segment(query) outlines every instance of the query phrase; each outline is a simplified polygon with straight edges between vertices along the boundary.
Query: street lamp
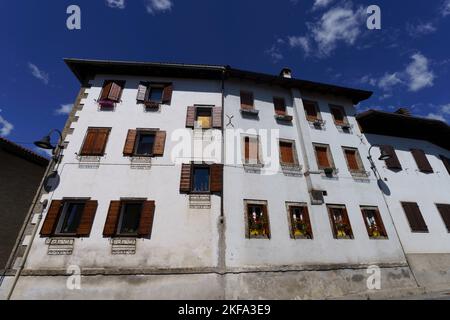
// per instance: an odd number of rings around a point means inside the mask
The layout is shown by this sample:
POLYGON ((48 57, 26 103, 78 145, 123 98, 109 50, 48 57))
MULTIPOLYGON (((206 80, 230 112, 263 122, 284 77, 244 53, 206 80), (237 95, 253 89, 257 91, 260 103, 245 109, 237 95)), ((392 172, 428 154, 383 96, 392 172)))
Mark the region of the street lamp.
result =
MULTIPOLYGON (((382 146, 380 145, 374 144, 369 148, 368 153, 369 154, 367 158, 369 161, 371 165, 371 168, 374 172, 377 178, 381 179, 381 178, 374 162, 371 153, 371 151, 373 147, 380 147, 382 146)), ((391 159, 392 155, 388 153, 382 148, 381 147, 380 155, 380 156, 378 159, 378 160, 383 161, 391 159)))
POLYGON ((41 139, 33 143, 38 147, 43 149, 52 150, 53 156, 53 160, 58 163, 59 157, 59 151, 63 149, 64 148, 62 144, 62 135, 61 131, 57 129, 53 129, 45 136, 41 139), (51 142, 51 135, 53 132, 57 132, 59 134, 59 138, 58 145, 54 146, 51 142), (58 151, 58 154, 55 153, 58 151))

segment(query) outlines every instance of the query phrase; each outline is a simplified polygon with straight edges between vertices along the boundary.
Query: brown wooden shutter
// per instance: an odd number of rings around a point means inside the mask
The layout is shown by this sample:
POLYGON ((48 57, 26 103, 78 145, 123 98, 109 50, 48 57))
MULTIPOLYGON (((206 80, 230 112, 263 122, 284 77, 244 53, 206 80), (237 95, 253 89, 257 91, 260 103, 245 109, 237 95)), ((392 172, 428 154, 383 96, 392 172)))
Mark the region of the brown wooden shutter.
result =
POLYGON ((163 156, 165 147, 166 133, 166 131, 157 131, 155 135, 155 139, 153 149, 153 156, 163 156))
POLYGON ((450 159, 444 156, 445 155, 440 155, 440 157, 449 174, 450 174, 450 159))
POLYGON ((63 200, 53 200, 48 211, 42 227, 40 233, 41 237, 47 237, 53 235, 58 219, 63 204, 63 200))
POLYGON ((110 204, 107 216, 104 227, 103 234, 104 237, 111 237, 115 235, 116 233, 117 225, 120 213, 121 203, 121 201, 111 201, 110 204))
POLYGON ((112 81, 105 81, 105 82, 102 89, 99 100, 106 100, 110 97, 109 96, 111 89, 112 85, 112 81))
POLYGON ((98 205, 98 202, 94 200, 88 200, 90 201, 86 201, 80 223, 77 229, 77 236, 82 237, 89 237, 92 227, 98 205))
POLYGON ((155 207, 155 201, 145 201, 143 204, 140 220, 138 230, 138 236, 141 237, 150 238, 151 236, 152 229, 154 217, 155 207))
POLYGON ((345 156, 346 156, 349 169, 354 171, 355 170, 359 170, 359 167, 356 156, 356 151, 354 150, 344 150, 345 156))
POLYGON ((187 108, 186 123, 186 127, 191 128, 195 127, 194 126, 195 119, 196 107, 194 106, 188 106, 187 108))
POLYGON ((101 156, 104 155, 105 150, 110 130, 109 128, 100 128, 95 130, 97 131, 97 132, 94 144, 93 145, 92 151, 92 155, 97 155, 101 156))
POLYGON ((212 110, 212 118, 213 128, 221 129, 222 127, 222 107, 213 107, 212 110))
POLYGON ((310 121, 314 121, 318 119, 318 114, 316 104, 313 102, 308 101, 304 101, 304 107, 306 114, 307 119, 310 121))
POLYGON ((246 162, 250 162, 248 161, 259 163, 259 147, 258 138, 252 137, 245 137, 244 142, 244 158, 246 162))
POLYGON ((132 156, 134 151, 135 142, 136 140, 137 130, 131 129, 129 129, 127 135, 127 136, 124 147, 123 154, 126 156, 132 156))
POLYGON ((223 186, 223 165, 221 164, 212 164, 210 167, 211 178, 211 182, 210 191, 213 193, 218 193, 222 192, 223 186))
POLYGON ((112 83, 111 81, 111 88, 109 92, 108 99, 112 101, 117 102, 120 100, 122 89, 122 85, 124 84, 117 82, 113 81, 112 83))
POLYGON ((279 115, 286 115, 286 106, 284 98, 280 98, 274 97, 273 100, 275 111, 276 114, 279 115))
POLYGON ((402 202, 402 205, 409 223, 411 228, 412 232, 428 232, 428 228, 425 222, 418 206, 417 203, 407 202, 402 202))
POLYGON ((145 100, 146 93, 148 88, 149 84, 148 82, 140 82, 138 86, 137 99, 137 101, 143 103, 145 100))
POLYGON ((411 152, 420 171, 427 173, 433 173, 433 170, 423 150, 417 149, 411 149, 411 152))
POLYGON ((329 161, 327 153, 327 147, 316 146, 315 149, 316 149, 317 159, 319 167, 320 168, 327 168, 331 167, 329 161))
POLYGON ((191 164, 182 164, 181 172, 180 185, 180 192, 183 193, 189 193, 191 190, 191 164))
POLYGON ((395 151, 393 147, 389 145, 384 145, 380 147, 381 152, 388 154, 390 157, 391 158, 385 161, 386 166, 390 169, 395 169, 400 170, 403 168, 402 167, 397 156, 395 151))
POLYGON ((80 152, 80 155, 90 155, 93 153, 93 149, 97 134, 97 132, 95 129, 89 128, 88 127, 87 133, 80 152))
POLYGON ((343 124, 345 119, 344 113, 342 109, 337 107, 331 107, 331 112, 333 116, 335 122, 339 124, 343 124))
POLYGON ((173 85, 172 83, 165 85, 163 92, 162 103, 165 104, 170 105, 171 103, 172 96, 173 90, 173 85))
POLYGON ((450 204, 437 204, 438 211, 439 211, 446 227, 448 232, 450 232, 450 204))
POLYGON ((240 91, 241 105, 241 109, 247 110, 251 110, 254 109, 254 104, 253 93, 251 92, 240 91))
POLYGON ((292 164, 294 164, 293 144, 288 142, 281 142, 279 143, 280 149, 281 163, 292 164))
POLYGON ((264 229, 268 239, 272 238, 271 237, 270 228, 270 224, 268 214, 267 205, 262 205, 262 210, 264 221, 264 229))

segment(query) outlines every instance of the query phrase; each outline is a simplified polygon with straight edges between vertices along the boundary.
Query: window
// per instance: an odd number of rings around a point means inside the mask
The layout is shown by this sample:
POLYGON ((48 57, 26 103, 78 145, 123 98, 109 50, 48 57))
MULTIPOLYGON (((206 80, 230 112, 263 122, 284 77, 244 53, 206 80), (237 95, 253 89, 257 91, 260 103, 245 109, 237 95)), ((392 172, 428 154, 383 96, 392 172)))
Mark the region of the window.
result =
POLYGON ((403 202, 401 203, 412 231, 412 232, 417 233, 428 233, 428 228, 424 220, 418 205, 416 204, 418 203, 410 202, 403 202))
POLYGON ((196 118, 197 128, 208 129, 212 128, 212 108, 208 108, 198 107, 196 109, 196 118))
POLYGON ((244 163, 247 164, 260 164, 259 147, 259 139, 257 136, 253 137, 247 136, 245 137, 244 138, 244 163))
POLYGON ((85 202, 66 202, 63 206, 62 212, 60 216, 56 231, 54 232, 57 234, 76 234, 76 232, 80 223, 81 219, 84 210, 85 202))
POLYGON ((295 152, 295 142, 293 141, 280 140, 279 142, 280 154, 280 161, 282 165, 295 165, 297 164, 297 160, 295 152))
POLYGON ((285 115, 287 114, 286 110, 286 106, 284 98, 282 98, 274 97, 273 99, 275 111, 276 116, 277 115, 285 115))
POLYGON ((443 163, 446 168, 448 173, 450 174, 450 158, 445 157, 444 155, 440 155, 440 157, 443 163))
POLYGON ((303 100, 304 109, 306 114, 306 117, 308 121, 315 122, 316 120, 320 120, 320 115, 318 110, 318 106, 316 102, 311 101, 303 100))
POLYGON ((166 131, 155 129, 129 129, 128 132, 123 151, 124 156, 135 157, 152 157, 163 156, 165 147, 166 131))
POLYGON ((160 83, 140 82, 138 87, 137 100, 138 103, 143 103, 147 107, 159 107, 160 104, 169 104, 170 106, 172 96, 173 88, 172 83, 160 83))
POLYGON ((150 102, 161 103, 163 98, 163 92, 164 88, 161 86, 150 86, 148 89, 147 98, 146 96, 146 101, 150 102))
POLYGON ((368 234, 371 239, 387 238, 387 235, 381 216, 377 207, 364 207, 364 205, 361 209, 362 214, 366 227, 368 234))
POLYGON ((340 106, 330 106, 330 110, 333 116, 335 124, 339 125, 343 125, 347 124, 347 121, 345 113, 344 108, 340 106))
POLYGON ((314 144, 314 147, 317 161, 319 170, 327 169, 331 169, 334 168, 334 162, 333 162, 330 149, 328 145, 316 144, 314 144))
POLYGON ((344 205, 327 205, 328 210, 333 233, 335 239, 354 239, 353 234, 350 222, 348 216, 347 211, 344 205))
POLYGON ((119 219, 118 230, 117 235, 137 235, 138 230, 139 226, 143 202, 124 202, 122 205, 119 219))
POLYGON ((246 209, 247 233, 247 238, 252 239, 270 239, 270 229, 267 211, 267 203, 264 201, 244 201, 246 209))
POLYGON ((252 92, 242 91, 240 93, 241 105, 241 109, 246 110, 253 110, 254 108, 254 101, 253 94, 252 92))
POLYGON ((105 81, 98 101, 102 107, 105 106, 103 107, 113 106, 115 102, 119 102, 121 97, 122 91, 125 83, 124 81, 108 80, 106 81, 105 81))
POLYGON ((106 146, 108 138, 110 132, 110 128, 88 128, 80 153, 81 156, 103 156, 106 146))
POLYGON ((195 193, 202 193, 209 192, 210 190, 210 171, 209 167, 205 166, 194 166, 193 171, 192 187, 192 191, 195 193))
POLYGON ((450 233, 450 204, 436 204, 436 205, 441 216, 443 220, 448 232, 450 233))
POLYGON ((301 204, 287 203, 288 213, 288 219, 290 227, 291 238, 296 239, 312 239, 313 235, 310 220, 307 206, 305 204, 301 204))
POLYGON ((155 139, 155 133, 153 132, 145 132, 143 131, 138 133, 136 141, 135 154, 137 156, 151 156, 153 152, 154 145, 155 139))
POLYGON ((343 147, 343 149, 349 171, 353 174, 355 173, 359 173, 364 171, 364 169, 361 158, 359 154, 358 149, 354 148, 351 148, 343 147))
POLYGON ((380 151, 390 156, 390 159, 384 161, 387 167, 388 168, 394 170, 402 170, 402 167, 396 154, 395 150, 392 146, 388 145, 383 145, 380 147, 380 151))
POLYGON ((423 150, 417 149, 411 149, 411 152, 420 171, 426 173, 433 173, 433 170, 423 150))

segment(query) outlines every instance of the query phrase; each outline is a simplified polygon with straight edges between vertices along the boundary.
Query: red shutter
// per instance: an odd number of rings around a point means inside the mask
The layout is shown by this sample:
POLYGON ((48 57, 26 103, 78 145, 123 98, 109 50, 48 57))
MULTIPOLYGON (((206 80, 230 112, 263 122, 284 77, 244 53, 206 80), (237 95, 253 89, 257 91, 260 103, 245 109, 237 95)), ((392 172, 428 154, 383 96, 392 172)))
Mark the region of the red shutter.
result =
POLYGON ((165 147, 166 133, 166 131, 157 131, 155 135, 155 140, 153 150, 153 156, 163 156, 165 147))
POLYGON ((123 84, 118 82, 112 82, 111 84, 111 88, 109 92, 108 99, 112 101, 117 102, 120 100, 122 89, 123 84))
POLYGON ((211 178, 211 182, 210 191, 213 193, 218 193, 222 192, 223 186, 223 165, 221 164, 213 164, 210 166, 211 178))
POLYGON ((258 138, 252 137, 245 137, 244 142, 245 143, 244 150, 244 158, 247 163, 250 162, 259 163, 259 149, 258 138))
POLYGON ((316 152, 319 169, 328 168, 332 167, 331 166, 328 158, 327 151, 328 150, 327 147, 323 147, 317 146, 315 148, 316 152))
POLYGON ((264 230, 267 237, 269 239, 271 238, 270 225, 267 209, 267 205, 261 205, 262 209, 264 224, 264 230))
POLYGON ((138 236, 141 237, 150 238, 151 236, 152 229, 154 217, 155 207, 155 201, 145 201, 143 204, 140 220, 138 230, 138 236))
POLYGON ((286 106, 284 98, 278 98, 274 97, 273 100, 275 109, 275 113, 278 115, 286 115, 286 106))
POLYGON ((212 110, 212 118, 213 128, 221 129, 222 127, 222 107, 213 107, 212 110))
POLYGON ((98 204, 98 202, 94 200, 88 200, 90 201, 86 201, 81 219, 77 231, 77 236, 82 237, 89 237, 92 227, 92 226, 95 216, 98 204))
POLYGON ((241 109, 247 110, 251 110, 254 109, 254 101, 253 94, 254 93, 241 91, 240 93, 241 103, 241 109))
POLYGON ((448 232, 450 232, 450 204, 437 204, 438 211, 439 211, 446 227, 448 232))
POLYGON ((53 200, 48 211, 41 230, 40 233, 41 237, 47 237, 53 235, 61 209, 63 204, 63 200, 53 200))
POLYGON ((104 237, 111 237, 115 235, 120 212, 121 205, 121 201, 111 201, 110 204, 106 220, 104 227, 103 234, 104 237))
POLYGON ((409 223, 411 228, 412 232, 428 232, 428 228, 425 222, 418 206, 417 203, 406 202, 402 202, 402 205, 409 223))
POLYGON ((172 96, 173 90, 173 86, 170 82, 170 84, 168 84, 164 87, 163 94, 162 103, 165 104, 170 105, 171 103, 172 96))
POLYGON ((95 141, 92 150, 92 155, 97 155, 101 156, 105 154, 104 153, 106 146, 110 130, 111 129, 105 128, 98 128, 100 129, 96 129, 97 133, 95 141))
POLYGON ((136 138, 137 131, 133 129, 129 129, 128 132, 124 147, 123 154, 126 156, 131 156, 133 155, 136 138))
POLYGON ((295 163, 293 149, 293 144, 288 142, 280 142, 280 149, 281 163, 286 164, 293 164, 295 163))
POLYGON ((344 150, 345 155, 347 160, 348 166, 351 171, 354 171, 359 170, 359 167, 356 156, 356 151, 354 150, 344 150))
POLYGON ((196 107, 194 106, 188 106, 187 109, 186 123, 186 127, 191 128, 195 127, 194 126, 195 119, 196 107))
POLYGON ((433 170, 423 150, 417 149, 411 149, 411 152, 420 171, 427 173, 433 173, 433 170))
POLYGON ((101 92, 99 100, 106 100, 110 97, 109 96, 111 89, 112 85, 112 81, 105 81, 101 92))
POLYGON ((182 164, 180 182, 180 192, 183 193, 189 193, 191 190, 191 164, 182 164))
POLYGON ((390 157, 391 158, 385 161, 386 166, 390 169, 398 170, 402 170, 402 167, 397 156, 395 151, 393 147, 389 145, 384 145, 380 147, 381 152, 384 153, 388 154, 390 157))
POLYGON ((80 155, 90 155, 93 153, 93 149, 97 134, 97 132, 95 129, 89 128, 88 127, 87 133, 80 152, 80 155))
POLYGON ((450 174, 450 159, 442 155, 440 155, 440 157, 449 174, 450 174))

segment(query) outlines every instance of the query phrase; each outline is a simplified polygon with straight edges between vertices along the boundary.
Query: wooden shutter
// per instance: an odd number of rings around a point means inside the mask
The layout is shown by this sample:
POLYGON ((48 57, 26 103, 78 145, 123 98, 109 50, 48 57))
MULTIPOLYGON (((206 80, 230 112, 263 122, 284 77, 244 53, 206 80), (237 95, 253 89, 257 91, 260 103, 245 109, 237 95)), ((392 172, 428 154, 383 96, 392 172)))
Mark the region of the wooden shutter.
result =
POLYGON ((331 167, 330 164, 327 153, 327 147, 317 146, 315 147, 316 151, 317 159, 319 167, 320 168, 327 168, 331 167))
POLYGON ((106 146, 110 130, 107 128, 100 128, 96 129, 97 132, 94 144, 93 145, 92 151, 92 155, 100 155, 98 156, 104 155, 104 153, 106 146))
POLYGON ((110 204, 107 216, 104 227, 103 234, 104 237, 111 237, 115 235, 116 233, 117 225, 120 213, 121 205, 121 201, 111 201, 110 204))
POLYGON ((333 116, 335 123, 342 124, 345 122, 345 117, 344 113, 342 109, 338 107, 331 107, 331 112, 333 116))
POLYGON ((412 232, 428 232, 428 228, 425 222, 418 206, 417 203, 407 202, 402 202, 402 205, 409 223, 411 228, 412 232))
POLYGON ((347 225, 347 232, 351 239, 352 238, 353 240, 353 233, 351 225, 346 207, 344 207, 340 210, 342 210, 343 218, 344 223, 347 225))
POLYGON ((289 142, 285 142, 281 141, 279 145, 280 147, 280 149, 281 163, 292 164, 294 164, 295 163, 293 150, 293 144, 289 142))
POLYGON ((270 227, 269 218, 268 216, 267 205, 261 205, 262 209, 263 216, 264 220, 264 228, 267 238, 269 239, 271 238, 270 227))
POLYGON ((97 132, 95 129, 89 128, 88 127, 87 133, 80 152, 80 155, 91 155, 93 151, 94 144, 96 139, 97 132))
POLYGON ((274 97, 273 100, 275 109, 275 113, 278 115, 286 115, 286 106, 284 98, 280 98, 274 97))
POLYGON ((241 91, 240 93, 241 103, 241 109, 247 110, 251 110, 254 109, 254 103, 253 94, 254 93, 241 91))
POLYGON ((438 211, 439 211, 446 227, 448 232, 450 232, 450 204, 437 204, 438 211))
POLYGON ((222 127, 222 107, 213 107, 212 110, 212 118, 213 128, 221 129, 222 127))
POLYGON ((150 238, 151 236, 152 229, 154 217, 155 207, 155 201, 145 201, 143 204, 140 220, 138 230, 138 236, 141 237, 146 237, 150 238))
POLYGON ((120 100, 122 89, 122 85, 124 84, 117 82, 113 81, 112 83, 111 81, 111 88, 108 95, 108 99, 112 101, 117 102, 120 100))
POLYGON ((194 126, 196 110, 196 107, 194 106, 188 106, 187 108, 186 123, 186 127, 188 127, 193 128, 194 126))
POLYGON ((63 204, 63 200, 53 200, 48 211, 42 227, 40 233, 41 237, 47 237, 53 235, 58 219, 63 204))
POLYGON ((417 149, 411 149, 411 152, 420 171, 427 173, 433 173, 433 170, 423 150, 417 149))
POLYGON ((163 156, 164 153, 166 136, 166 131, 157 131, 155 134, 155 139, 153 149, 153 156, 163 156))
POLYGON ((137 99, 137 101, 143 103, 145 100, 146 93, 148 88, 149 84, 148 82, 140 82, 138 86, 137 99))
POLYGON ((129 129, 127 135, 127 136, 124 147, 123 154, 126 156, 132 156, 134 151, 135 142, 136 140, 137 130, 131 129, 129 129))
POLYGON ((109 96, 111 89, 112 85, 112 81, 105 81, 105 82, 102 89, 99 100, 106 100, 110 97, 109 96))
POLYGON ((191 164, 182 164, 180 182, 180 192, 183 193, 189 193, 191 189, 191 164))
POLYGON ((350 170, 355 171, 360 169, 358 163, 356 156, 356 152, 355 150, 351 150, 345 149, 344 152, 347 160, 348 166, 350 170))
POLYGON ((223 165, 221 164, 213 164, 210 166, 211 182, 210 191, 213 193, 218 193, 222 192, 223 186, 223 165))
POLYGON ((98 205, 98 202, 94 200, 88 200, 90 201, 86 201, 80 223, 77 229, 77 236, 82 237, 89 237, 92 227, 98 205))
POLYGON ((170 105, 171 103, 172 96, 173 90, 173 85, 172 83, 165 85, 163 92, 162 103, 165 104, 170 105))
POLYGON ((440 155, 440 157, 449 174, 450 174, 450 159, 444 156, 445 155, 440 155))
POLYGON ((368 223, 367 216, 371 213, 373 213, 378 230, 383 237, 387 237, 387 233, 385 229, 384 224, 379 211, 378 208, 361 208, 362 213, 364 222, 368 233, 370 233, 370 226, 368 223))
POLYGON ((403 168, 402 167, 397 156, 395 151, 393 147, 389 145, 384 145, 380 147, 381 152, 388 154, 390 157, 391 158, 385 161, 386 166, 390 169, 396 169, 400 170, 403 168))
POLYGON ((259 163, 259 149, 258 138, 254 137, 245 137, 244 142, 244 158, 246 162, 250 161, 259 163))
POLYGON ((313 102, 308 101, 304 101, 304 107, 306 114, 307 119, 310 121, 314 121, 318 119, 318 114, 316 104, 313 102))

